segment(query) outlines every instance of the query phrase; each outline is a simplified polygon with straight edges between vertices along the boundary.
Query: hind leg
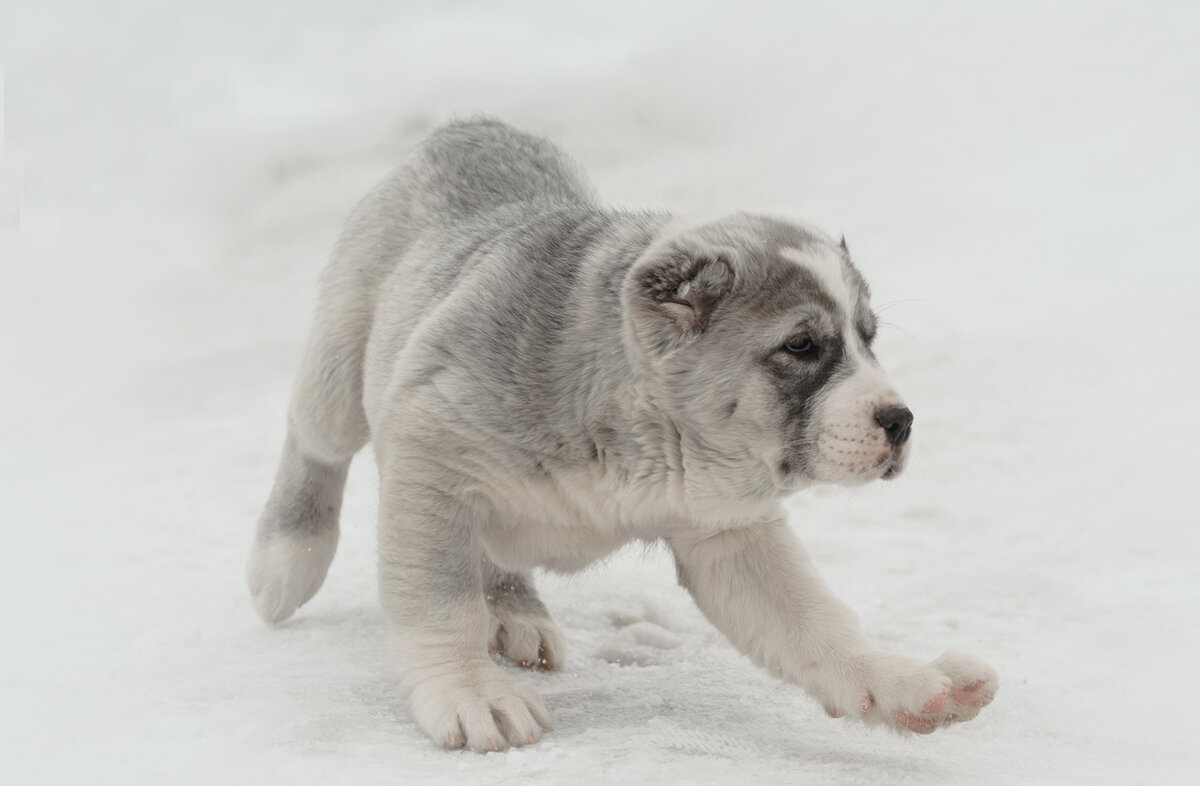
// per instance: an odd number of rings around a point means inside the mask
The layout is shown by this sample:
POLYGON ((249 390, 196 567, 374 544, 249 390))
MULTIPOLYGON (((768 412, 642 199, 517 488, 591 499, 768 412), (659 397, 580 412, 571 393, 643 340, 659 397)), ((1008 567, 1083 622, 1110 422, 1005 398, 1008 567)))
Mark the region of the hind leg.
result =
POLYGON ((324 580, 337 547, 338 521, 347 474, 352 456, 368 442, 369 430, 362 404, 362 358, 370 324, 366 310, 353 288, 340 283, 337 264, 330 269, 321 297, 312 334, 296 380, 289 409, 288 431, 271 494, 260 518, 256 536, 247 565, 247 580, 255 609, 262 618, 273 623, 287 618, 316 593, 324 580))
POLYGON ((505 657, 524 668, 558 669, 565 659, 565 642, 562 633, 552 620, 545 606, 537 595, 530 572, 505 571, 497 567, 484 556, 482 576, 490 618, 489 651, 502 653, 505 657))
POLYGON ((315 594, 323 582, 336 550, 338 535, 338 520, 349 460, 333 465, 324 464, 302 454, 293 435, 288 433, 274 486, 259 522, 256 536, 247 565, 247 580, 256 612, 266 621, 277 622, 286 619, 315 594))

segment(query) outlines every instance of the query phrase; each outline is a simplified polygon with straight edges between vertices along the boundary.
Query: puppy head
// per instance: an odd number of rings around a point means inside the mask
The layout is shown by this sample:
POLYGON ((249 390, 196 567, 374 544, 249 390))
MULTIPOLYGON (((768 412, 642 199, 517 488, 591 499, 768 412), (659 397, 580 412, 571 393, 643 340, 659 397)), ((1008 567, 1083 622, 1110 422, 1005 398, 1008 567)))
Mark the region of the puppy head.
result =
POLYGON ((732 485, 752 494, 789 492, 818 481, 852 485, 895 476, 904 468, 913 417, 879 365, 872 350, 877 321, 870 308, 868 287, 850 259, 847 248, 813 231, 770 218, 740 215, 681 231, 657 242, 630 268, 623 295, 631 338, 637 349, 642 381, 656 408, 672 421, 680 436, 685 472, 708 474, 725 491, 732 485))

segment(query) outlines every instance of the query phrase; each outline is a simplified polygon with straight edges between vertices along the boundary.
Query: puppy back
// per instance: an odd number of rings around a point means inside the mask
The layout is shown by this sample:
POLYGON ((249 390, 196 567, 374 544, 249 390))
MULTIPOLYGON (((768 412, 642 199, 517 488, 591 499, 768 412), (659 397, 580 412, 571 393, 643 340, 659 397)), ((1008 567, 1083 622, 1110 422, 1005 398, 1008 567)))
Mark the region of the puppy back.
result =
POLYGON ((438 211, 446 218, 461 219, 514 203, 530 203, 542 205, 593 205, 595 201, 590 187, 578 166, 563 152, 549 141, 518 130, 492 118, 475 118, 451 122, 434 131, 418 149, 409 171, 421 181, 420 188, 426 200, 436 200, 438 211))

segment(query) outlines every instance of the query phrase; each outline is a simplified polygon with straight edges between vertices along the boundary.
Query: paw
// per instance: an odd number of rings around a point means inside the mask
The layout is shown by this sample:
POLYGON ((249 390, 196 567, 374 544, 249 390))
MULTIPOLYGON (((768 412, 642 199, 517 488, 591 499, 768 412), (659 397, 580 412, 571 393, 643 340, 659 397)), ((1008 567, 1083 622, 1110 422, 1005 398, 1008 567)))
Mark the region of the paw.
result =
POLYGON ((255 542, 246 566, 246 577, 254 608, 261 618, 269 622, 278 622, 287 618, 312 597, 323 583, 336 550, 338 533, 336 529, 328 529, 307 537, 293 537, 282 535, 255 542))
POLYGON ((489 652, 500 652, 508 659, 522 668, 539 668, 547 670, 557 669, 563 662, 566 649, 563 634, 547 615, 501 607, 492 610, 489 652))
POLYGON ((971 656, 949 652, 928 664, 885 653, 876 653, 844 662, 840 667, 825 669, 827 679, 824 700, 826 711, 832 717, 855 717, 870 725, 885 725, 903 732, 930 733, 940 727, 972 719, 993 700, 998 688, 998 678, 994 670, 971 656))
POLYGON ((548 713, 533 686, 513 679, 489 659, 458 663, 457 668, 445 667, 405 676, 404 682, 413 716, 418 726, 436 742, 448 749, 467 747, 480 752, 498 751, 535 742, 544 731, 552 730, 548 713))

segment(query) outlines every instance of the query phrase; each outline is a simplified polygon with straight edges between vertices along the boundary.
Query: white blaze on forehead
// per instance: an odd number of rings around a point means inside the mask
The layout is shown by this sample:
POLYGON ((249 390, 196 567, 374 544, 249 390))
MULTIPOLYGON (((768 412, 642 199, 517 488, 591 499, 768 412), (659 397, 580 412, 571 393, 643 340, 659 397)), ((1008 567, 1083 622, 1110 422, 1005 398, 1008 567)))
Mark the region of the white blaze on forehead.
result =
POLYGON ((815 276, 823 288, 846 313, 853 313, 852 294, 844 275, 842 258, 838 255, 824 250, 803 250, 792 247, 783 247, 780 251, 781 256, 803 267, 815 276))
POLYGON ((783 258, 801 266, 814 275, 821 287, 842 309, 845 321, 844 334, 848 345, 859 351, 854 354, 862 355, 861 341, 854 326, 857 293, 852 291, 845 274, 844 261, 840 254, 824 248, 809 250, 803 250, 792 247, 782 247, 779 252, 783 258))

